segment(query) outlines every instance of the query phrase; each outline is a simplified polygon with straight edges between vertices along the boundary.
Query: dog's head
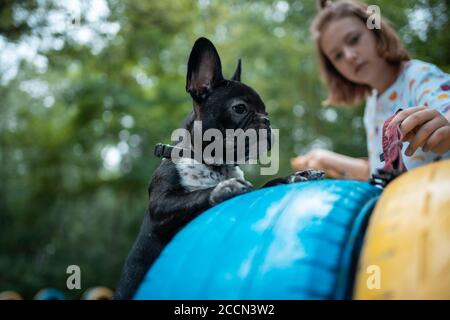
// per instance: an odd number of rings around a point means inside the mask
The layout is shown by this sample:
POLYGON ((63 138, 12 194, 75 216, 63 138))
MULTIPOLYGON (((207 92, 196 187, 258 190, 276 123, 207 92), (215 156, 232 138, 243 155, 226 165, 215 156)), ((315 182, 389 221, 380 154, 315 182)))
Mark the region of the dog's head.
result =
MULTIPOLYGON (((207 38, 199 38, 195 43, 189 57, 186 84, 186 90, 193 97, 194 121, 201 121, 203 133, 209 129, 217 129, 226 137, 227 129, 241 129, 246 132, 255 131, 260 139, 260 129, 266 130, 266 151, 270 149, 271 143, 270 124, 264 103, 261 98, 255 90, 241 82, 241 61, 239 60, 237 67, 231 79, 227 80, 223 78, 220 58, 214 45, 207 38)), ((250 146, 247 142, 245 148, 245 158, 247 159, 250 146)), ((225 141, 226 146, 231 141, 225 141)), ((234 160, 243 160, 237 158, 234 160)))

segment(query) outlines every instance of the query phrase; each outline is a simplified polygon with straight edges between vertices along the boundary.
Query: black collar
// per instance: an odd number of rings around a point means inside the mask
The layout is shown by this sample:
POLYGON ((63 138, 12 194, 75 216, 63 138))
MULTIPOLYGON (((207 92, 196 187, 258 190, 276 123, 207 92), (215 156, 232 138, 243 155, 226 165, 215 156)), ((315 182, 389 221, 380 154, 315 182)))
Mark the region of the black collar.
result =
POLYGON ((177 152, 178 155, 181 154, 185 157, 193 159, 195 159, 193 150, 189 148, 189 149, 178 146, 175 146, 167 144, 157 143, 155 146, 154 151, 154 155, 160 158, 163 158, 172 159, 172 153, 173 151, 177 152))
POLYGON ((155 145, 154 154, 154 155, 160 158, 166 158, 171 159, 171 155, 173 150, 175 149, 179 149, 182 150, 182 148, 174 146, 167 144, 158 143, 155 145))
MULTIPOLYGON (((188 158, 194 159, 195 161, 194 152, 191 150, 182 148, 182 147, 170 145, 168 144, 156 143, 154 151, 154 155, 160 158, 163 158, 172 159, 172 151, 175 149, 178 153, 184 150, 188 155, 188 158)), ((223 166, 223 164, 212 164, 212 166, 223 166)), ((233 166, 237 166, 237 164, 233 164, 233 166)))

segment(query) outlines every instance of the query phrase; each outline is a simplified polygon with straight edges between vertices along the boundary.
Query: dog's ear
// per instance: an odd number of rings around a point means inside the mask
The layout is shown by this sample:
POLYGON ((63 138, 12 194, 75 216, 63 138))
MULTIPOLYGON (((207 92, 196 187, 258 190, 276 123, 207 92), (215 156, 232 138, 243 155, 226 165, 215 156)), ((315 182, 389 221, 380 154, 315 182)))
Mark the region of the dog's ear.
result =
POLYGON ((238 62, 238 64, 233 76, 232 76, 231 80, 237 81, 240 82, 241 80, 241 59, 239 59, 238 62))
POLYGON ((220 58, 212 42, 203 37, 196 40, 189 57, 186 81, 186 91, 190 93, 193 99, 198 102, 204 101, 212 90, 224 81, 222 71, 220 58))

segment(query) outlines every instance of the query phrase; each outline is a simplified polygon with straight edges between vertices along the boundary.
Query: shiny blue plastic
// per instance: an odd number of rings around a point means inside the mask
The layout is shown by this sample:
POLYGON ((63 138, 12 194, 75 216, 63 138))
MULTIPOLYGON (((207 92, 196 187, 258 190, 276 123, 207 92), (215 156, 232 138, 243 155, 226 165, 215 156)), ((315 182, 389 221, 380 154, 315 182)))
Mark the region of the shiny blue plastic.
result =
POLYGON ((63 292, 57 289, 51 288, 47 288, 39 291, 34 298, 34 300, 65 300, 65 296, 63 292))
POLYGON ((368 219, 381 191, 367 183, 353 181, 323 180, 284 185, 262 189, 233 198, 203 213, 189 224, 175 236, 149 271, 136 294, 134 299, 346 299, 351 297, 355 264, 359 253, 368 219))

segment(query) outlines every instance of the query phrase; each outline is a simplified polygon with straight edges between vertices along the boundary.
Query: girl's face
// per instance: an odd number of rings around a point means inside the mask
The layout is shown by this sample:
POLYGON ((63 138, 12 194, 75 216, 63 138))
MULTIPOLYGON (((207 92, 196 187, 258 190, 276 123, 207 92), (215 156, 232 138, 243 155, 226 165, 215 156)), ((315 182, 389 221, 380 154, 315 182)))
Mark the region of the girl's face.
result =
POLYGON ((320 45, 324 53, 342 75, 349 80, 356 83, 372 86, 382 74, 381 74, 387 62, 378 54, 376 47, 377 43, 374 33, 366 27, 362 21, 355 17, 346 17, 329 22, 323 30, 320 41, 320 45))

